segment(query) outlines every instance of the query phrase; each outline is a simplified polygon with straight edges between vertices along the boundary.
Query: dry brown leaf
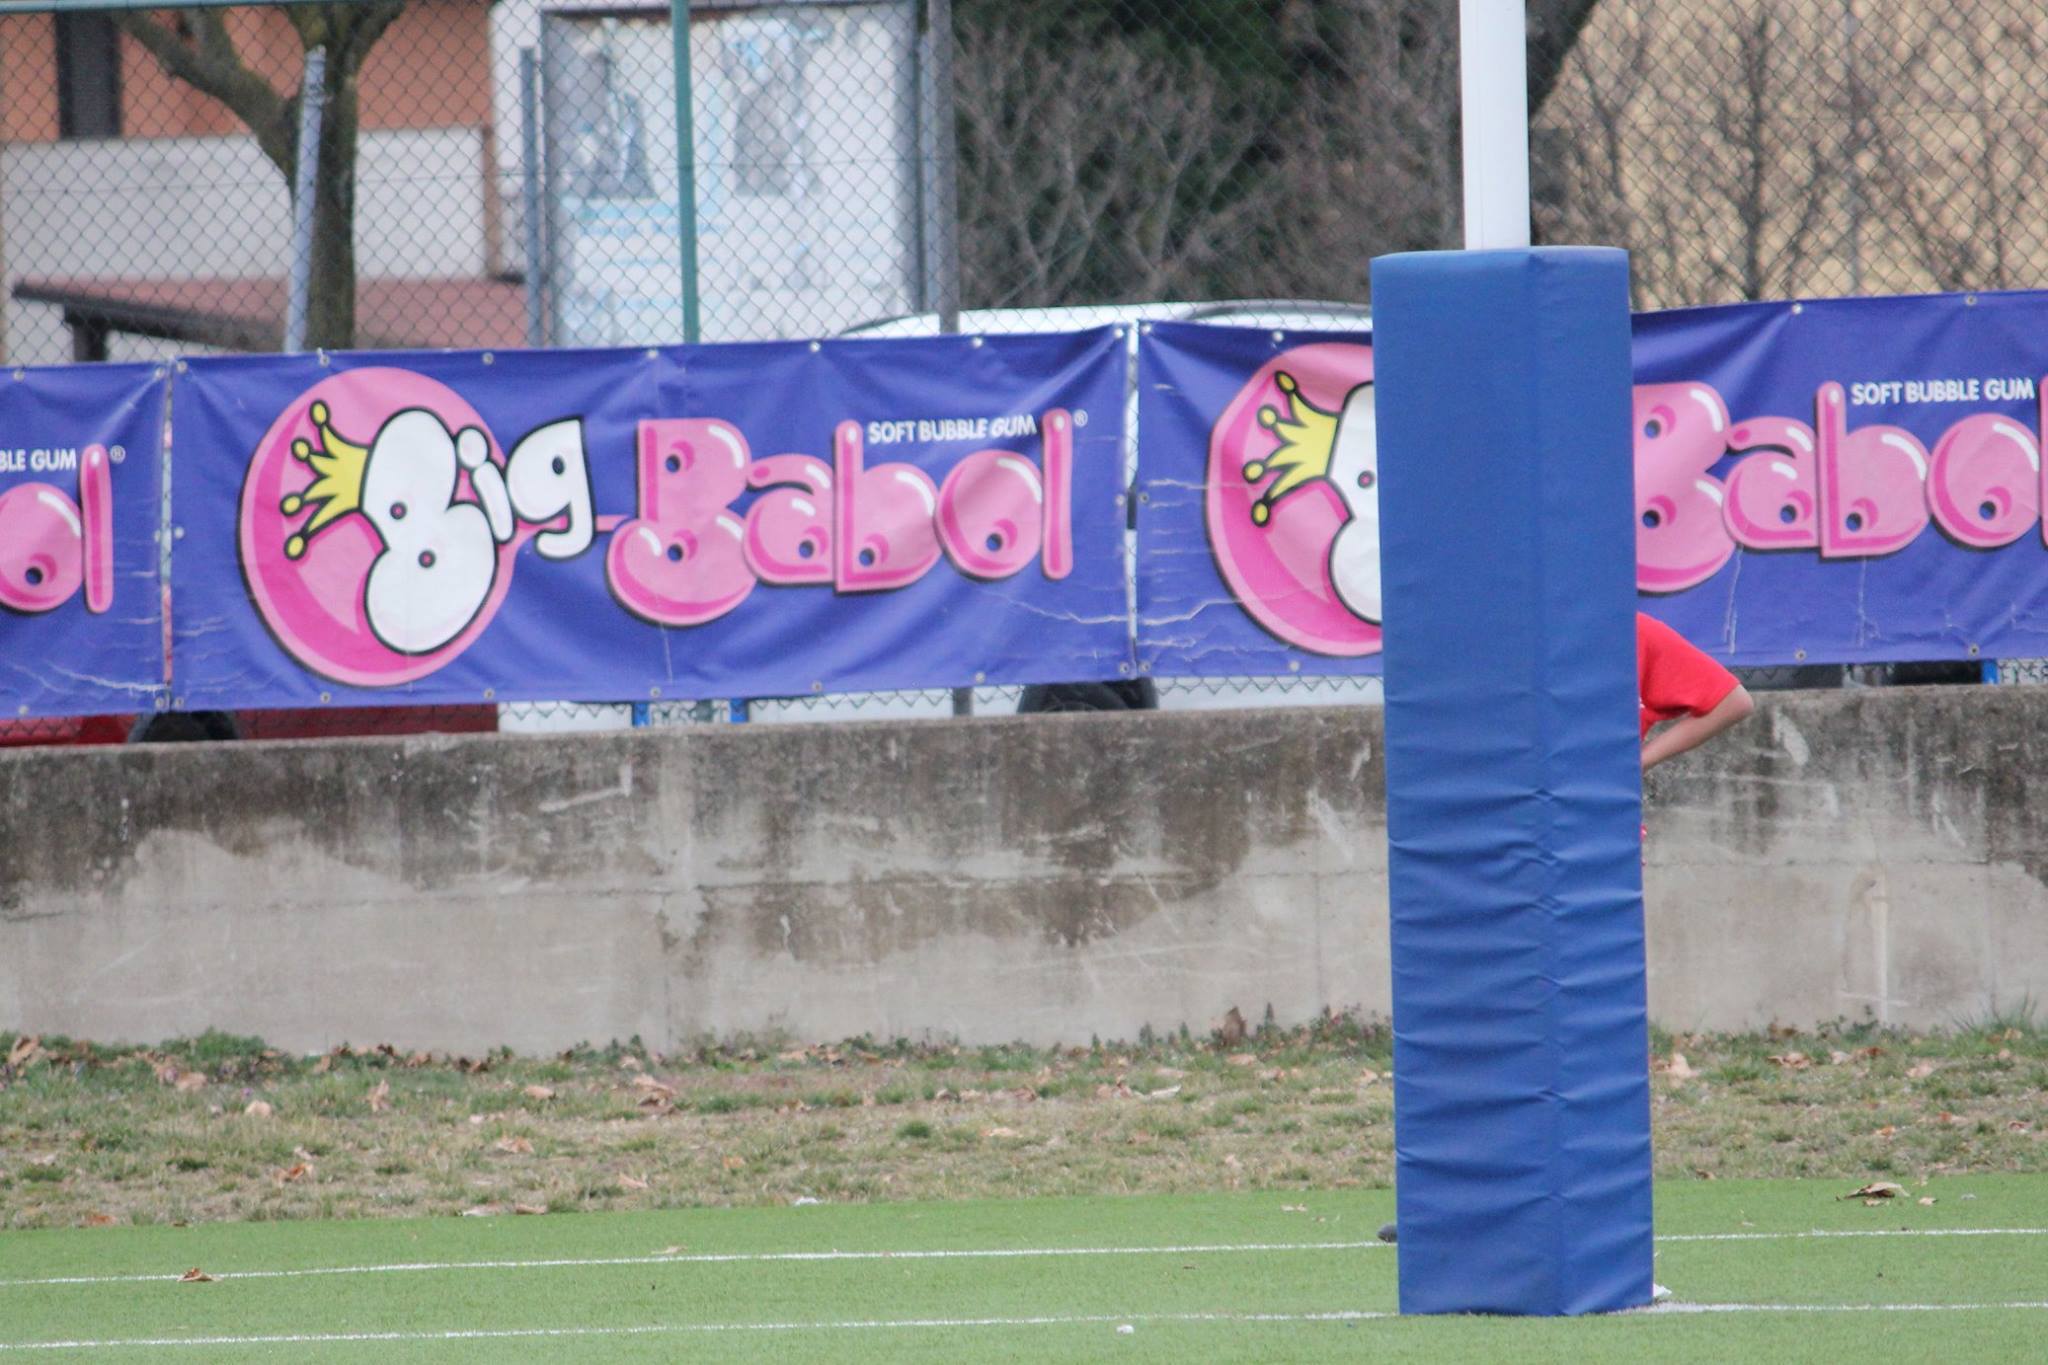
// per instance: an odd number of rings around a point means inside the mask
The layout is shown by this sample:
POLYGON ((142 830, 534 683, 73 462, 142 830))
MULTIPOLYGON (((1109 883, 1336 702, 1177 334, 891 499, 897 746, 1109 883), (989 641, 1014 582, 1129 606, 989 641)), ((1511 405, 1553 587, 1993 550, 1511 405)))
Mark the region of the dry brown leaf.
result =
POLYGON ((2020 1133, 2024 1133, 2030 1131, 2030 1125, 2027 1121, 2013 1120, 2008 1122, 2007 1127, 2009 1131, 2020 1133))
POLYGON ((1906 1070, 1906 1075, 1913 1079, 1923 1079, 1933 1074, 1937 1068, 1933 1062, 1922 1062, 1906 1070))
POLYGON ((368 1095, 368 1104, 372 1113, 379 1113, 387 1111, 391 1108, 389 1080, 380 1079, 377 1085, 371 1089, 368 1095))
POLYGON ((649 1182, 626 1174, 621 1174, 618 1178, 619 1185, 624 1189, 631 1191, 643 1191, 650 1188, 649 1182))
POLYGON ((9 1068, 18 1070, 26 1066, 40 1051, 40 1035, 19 1037, 9 1052, 6 1063, 9 1068))
POLYGON ((431 1064, 432 1059, 429 1053, 422 1051, 415 1051, 407 1056, 403 1064, 410 1069, 421 1068, 431 1064))
POLYGON ((515 1202, 512 1206, 512 1210, 515 1215, 541 1215, 547 1212, 546 1206, 532 1204, 515 1202))
POLYGON ((1181 1090, 1179 1084, 1150 1092, 1139 1092, 1141 1098, 1148 1100, 1163 1100, 1172 1098, 1180 1094, 1181 1090))
POLYGON ((1372 1085, 1381 1079, 1381 1073, 1367 1068, 1361 1074, 1359 1081, 1360 1087, 1372 1085))
POLYGON ((51 1152, 29 1158, 28 1165, 38 1167, 52 1167, 58 1162, 58 1153, 51 1152))
POLYGON ((205 1088, 209 1080, 203 1072, 180 1072, 173 1083, 176 1090, 189 1093, 205 1088))
POLYGON ((778 1060, 786 1062, 800 1062, 808 1060, 811 1054, 807 1048, 796 1048, 778 1053, 778 1060))
POLYGON ((296 1183, 313 1173, 313 1165, 304 1161, 300 1161, 276 1173, 276 1181, 280 1184, 296 1183))
POLYGON ((1895 1135, 1897 1130, 1895 1125, 1886 1125, 1875 1130, 1874 1135, 1879 1138, 1889 1138, 1895 1135))
POLYGON ((1906 1193, 1903 1187, 1891 1182, 1872 1182, 1853 1192, 1848 1198, 1864 1198, 1871 1203, 1901 1196, 1906 1193))
POLYGON ((672 1256, 682 1254, 687 1249, 682 1245, 670 1245, 661 1249, 657 1254, 663 1256, 672 1256))
POLYGON ((554 1099, 556 1092, 551 1088, 537 1084, 532 1084, 525 1087, 522 1092, 525 1097, 537 1101, 543 1102, 554 1099))
POLYGON ((632 1087, 643 1094, 659 1096, 666 1099, 672 1099, 678 1094, 674 1087, 664 1083, 651 1075, 639 1074, 633 1078, 632 1087))
POLYGON ((1281 1205, 1281 1212, 1287 1212, 1304 1213, 1308 1212, 1307 1206, 1303 1205, 1281 1205))
POLYGON ((180 1276, 180 1283, 205 1283, 214 1282, 215 1278, 197 1267, 189 1269, 180 1276))
POLYGON ((629 1055, 621 1058, 619 1064, 622 1070, 639 1071, 643 1068, 641 1062, 635 1057, 629 1055))
POLYGON ((1874 1059, 1885 1055, 1886 1051, 1883 1047, 1872 1045, 1858 1050, 1854 1055, 1861 1059, 1874 1059))
POLYGON ((1791 1051, 1766 1057, 1768 1061, 1783 1068, 1793 1070, 1805 1069, 1811 1065, 1811 1060, 1803 1053, 1796 1051, 1791 1051))
POLYGON ((509 1136, 500 1139, 493 1144, 493 1149, 501 1153, 516 1155, 531 1155, 534 1149, 531 1141, 525 1137, 509 1136))
POLYGON ((1996 1060, 2012 1060, 2013 1054, 2009 1048, 2001 1048, 1996 1055, 1996 1060))
POLYGON ((1934 1206, 1937 1202, 1936 1197, 1923 1196, 1918 1199, 1918 1204, 1922 1206, 1934 1206))
POLYGON ((1695 1077, 1698 1073, 1690 1065, 1684 1054, 1674 1051, 1668 1059, 1655 1062, 1652 1068, 1674 1081, 1681 1081, 1695 1077))
POLYGON ((933 1102, 956 1101, 959 1097, 947 1087, 939 1087, 932 1096, 933 1102))
POLYGON ((115 1225, 116 1219, 112 1216, 100 1211, 93 1211, 87 1213, 82 1222, 82 1226, 89 1228, 105 1227, 115 1225))
POLYGON ((746 1162, 744 1158, 735 1155, 730 1155, 723 1158, 723 1167, 729 1171, 737 1171, 745 1168, 746 1162))
POLYGON ((334 1060, 333 1054, 323 1054, 312 1069, 314 1074, 326 1074, 331 1070, 334 1060))
POLYGON ((246 1116, 261 1119, 267 1119, 272 1117, 274 1113, 273 1107, 266 1101, 259 1099, 251 1102, 243 1111, 246 1116))
POLYGON ((1226 1154, 1223 1159, 1223 1163, 1227 1168, 1235 1170, 1241 1168, 1242 1164, 1241 1160, 1233 1153, 1231 1154, 1226 1154))
POLYGON ((1016 1130, 1005 1126, 993 1126, 982 1131, 981 1135, 984 1139, 1009 1138, 1017 1136, 1016 1130))
POLYGON ((485 1204, 471 1207, 463 1210, 459 1216, 466 1217, 481 1217, 494 1216, 500 1212, 499 1207, 493 1204, 485 1204))
POLYGON ((1948 1111, 1941 1111, 1937 1116, 1937 1121, 1945 1125, 1952 1125, 1960 1121, 1959 1116, 1952 1112, 1948 1111))
POLYGON ((1848 1063, 1851 1059, 1851 1053, 1839 1050, 1830 1050, 1830 1064, 1839 1065, 1848 1063))
POLYGON ((1258 1059, 1254 1054, 1246 1053, 1236 1053, 1226 1057, 1226 1063, 1233 1066, 1250 1066, 1255 1064, 1258 1059))

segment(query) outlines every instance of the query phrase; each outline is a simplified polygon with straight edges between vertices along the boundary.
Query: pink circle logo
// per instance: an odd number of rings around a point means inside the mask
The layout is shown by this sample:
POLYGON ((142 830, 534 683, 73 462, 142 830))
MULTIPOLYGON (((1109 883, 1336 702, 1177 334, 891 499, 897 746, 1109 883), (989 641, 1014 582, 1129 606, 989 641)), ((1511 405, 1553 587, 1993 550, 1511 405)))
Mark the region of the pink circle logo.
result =
POLYGON ((1345 343, 1320 343, 1286 351, 1266 363, 1234 398, 1212 429, 1206 484, 1206 521, 1216 564, 1236 600, 1264 629, 1287 643, 1328 657, 1359 657, 1381 648, 1378 488, 1371 347, 1345 343))
POLYGON ((488 625, 509 588, 517 545, 503 471, 506 459, 478 413, 450 388, 423 376, 395 368, 368 368, 335 375, 305 392, 279 416, 261 440, 244 475, 237 537, 244 578, 258 612, 279 644, 305 668, 339 683, 369 687, 398 685, 430 674, 460 655, 488 625))

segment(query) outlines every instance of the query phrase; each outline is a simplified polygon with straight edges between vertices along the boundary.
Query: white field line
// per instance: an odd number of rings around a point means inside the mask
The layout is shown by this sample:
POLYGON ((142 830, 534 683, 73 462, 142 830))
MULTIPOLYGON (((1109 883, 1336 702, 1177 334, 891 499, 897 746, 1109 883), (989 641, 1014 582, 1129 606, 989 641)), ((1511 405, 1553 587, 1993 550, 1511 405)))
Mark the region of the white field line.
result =
MULTIPOLYGON (((910 1260, 995 1259, 1343 1251, 1378 1248, 1388 1245, 1374 1240, 1298 1244, 1281 1243, 1116 1247, 955 1249, 729 1253, 684 1253, 623 1257, 391 1263, 347 1266, 219 1272, 212 1275, 218 1281, 390 1273, 660 1265, 910 1260)), ((180 1281, 179 1273, 159 1274, 53 1277, 0 1280, 0 1288, 65 1285, 180 1281)))
MULTIPOLYGON (((1011 1259, 1153 1255, 1161 1256, 1345 1251, 1391 1249, 1379 1240, 1301 1243, 1205 1244, 1166 1246, 1050 1248, 987 1248, 785 1252, 684 1253, 621 1257, 519 1259, 437 1262, 433 1261, 213 1272, 216 1281, 401 1273, 420 1273, 659 1265, 1011 1259)), ((1657 1243, 1728 1242, 1869 1238, 2048 1236, 2048 1228, 1983 1229, 1855 1230, 1661 1235, 1657 1243)), ((178 1273, 0 1278, 0 1289, 51 1286, 178 1282, 178 1273)))
MULTIPOLYGON (((742 1333, 775 1333, 1159 1324, 1258 1324, 1347 1323, 1388 1319, 1399 1315, 1381 1311, 1342 1310, 1304 1313, 1204 1313, 936 1318, 837 1321, 685 1324, 508 1329, 458 1329, 435 1332, 370 1332, 87 1339, 0 1343, 0 1351, 99 1350, 127 1347, 157 1348, 491 1340, 742 1333)), ((2048 1310, 2048 1301, 1853 1305, 1740 1303, 1668 1304, 1631 1311, 1623 1316, 1652 1317, 1721 1314, 1911 1313, 2048 1310)))

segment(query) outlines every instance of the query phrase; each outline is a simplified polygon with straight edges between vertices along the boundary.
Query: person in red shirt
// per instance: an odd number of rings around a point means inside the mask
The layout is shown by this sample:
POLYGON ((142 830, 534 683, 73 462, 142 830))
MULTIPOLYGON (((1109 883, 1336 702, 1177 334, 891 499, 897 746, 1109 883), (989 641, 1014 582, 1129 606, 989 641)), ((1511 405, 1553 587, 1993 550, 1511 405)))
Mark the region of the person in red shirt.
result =
POLYGON ((1755 707, 1749 693, 1729 671, 1662 622, 1638 612, 1636 622, 1643 770, 1700 746, 1750 715, 1755 707))

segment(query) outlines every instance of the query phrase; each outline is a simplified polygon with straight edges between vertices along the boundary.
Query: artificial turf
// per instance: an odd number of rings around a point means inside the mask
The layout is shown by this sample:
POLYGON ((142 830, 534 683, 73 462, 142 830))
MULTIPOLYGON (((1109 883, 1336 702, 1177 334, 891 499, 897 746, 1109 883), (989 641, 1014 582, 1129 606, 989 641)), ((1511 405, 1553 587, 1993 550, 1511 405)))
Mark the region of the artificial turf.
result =
POLYGON ((417 1360, 610 1359, 1278 1361, 1340 1358, 1572 1360, 2038 1359, 2048 1334, 2048 1176, 1943 1177, 1875 1207, 1846 1195, 1853 1181, 1671 1181, 1658 1186, 1658 1275, 1684 1306, 1737 1305, 1740 1311, 1674 1312, 1564 1321, 1322 1316, 1390 1313, 1396 1307, 1396 1253, 1372 1237, 1392 1209, 1391 1192, 1256 1193, 497 1217, 115 1228, 0 1233, 0 1358, 35 1343, 145 1343, 119 1348, 132 1358, 417 1360), (1002 1255, 745 1259, 830 1252, 998 1252, 1002 1255), (199 1284, 170 1279, 194 1266, 219 1278, 199 1284), (1811 1232, 1886 1233, 1882 1236, 1772 1237, 1811 1232), (249 1274, 389 1266, 331 1274, 249 1274), (1128 1247, 1207 1249, 1114 1254, 1128 1247))

